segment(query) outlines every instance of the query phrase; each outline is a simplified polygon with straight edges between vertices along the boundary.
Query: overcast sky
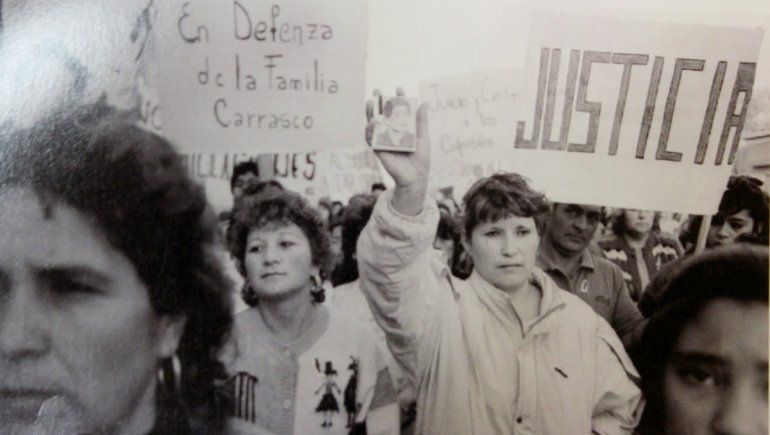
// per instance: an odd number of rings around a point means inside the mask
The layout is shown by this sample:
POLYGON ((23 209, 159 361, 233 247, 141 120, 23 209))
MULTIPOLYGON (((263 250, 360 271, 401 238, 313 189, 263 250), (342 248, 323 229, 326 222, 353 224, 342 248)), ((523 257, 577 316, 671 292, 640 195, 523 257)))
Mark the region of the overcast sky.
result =
POLYGON ((418 83, 422 80, 476 70, 523 67, 526 52, 530 13, 535 10, 601 15, 621 16, 643 20, 749 27, 761 27, 765 32, 755 86, 770 88, 770 1, 766 0, 634 0, 541 0, 536 2, 523 0, 369 0, 369 36, 367 93, 376 87, 388 92, 400 84, 410 95, 418 95, 418 83))

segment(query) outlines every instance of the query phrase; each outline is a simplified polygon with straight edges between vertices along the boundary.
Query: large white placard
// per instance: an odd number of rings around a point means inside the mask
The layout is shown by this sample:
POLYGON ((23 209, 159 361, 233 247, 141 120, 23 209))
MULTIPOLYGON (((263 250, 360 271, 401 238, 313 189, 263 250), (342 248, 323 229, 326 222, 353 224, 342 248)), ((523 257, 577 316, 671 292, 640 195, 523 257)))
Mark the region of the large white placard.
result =
POLYGON ((642 23, 629 20, 545 14, 536 14, 532 21, 526 71, 517 105, 516 129, 506 157, 511 168, 531 178, 552 200, 613 206, 707 214, 715 212, 733 163, 757 69, 756 63, 763 34, 761 30, 697 25, 642 23))
POLYGON ((328 158, 326 153, 301 153, 250 154, 244 153, 186 153, 181 156, 190 176, 202 183, 205 188, 208 200, 216 211, 224 211, 230 209, 232 205, 232 198, 230 182, 234 167, 240 162, 251 160, 257 162, 260 172, 260 176, 278 181, 286 188, 300 194, 314 206, 323 197, 328 196, 328 190, 326 184, 325 172, 328 165, 328 158))
POLYGON ((366 3, 362 0, 257 0, 197 1, 169 0, 163 2, 157 28, 160 77, 160 94, 163 131, 183 152, 286 152, 313 151, 351 146, 362 142, 366 37, 366 3))
POLYGON ((520 69, 482 71, 428 80, 420 84, 420 100, 428 104, 429 130, 431 141, 431 184, 433 188, 453 187, 456 195, 461 195, 470 183, 482 176, 486 176, 502 169, 501 156, 510 154, 511 141, 516 129, 511 121, 515 117, 514 109, 522 74, 520 69))

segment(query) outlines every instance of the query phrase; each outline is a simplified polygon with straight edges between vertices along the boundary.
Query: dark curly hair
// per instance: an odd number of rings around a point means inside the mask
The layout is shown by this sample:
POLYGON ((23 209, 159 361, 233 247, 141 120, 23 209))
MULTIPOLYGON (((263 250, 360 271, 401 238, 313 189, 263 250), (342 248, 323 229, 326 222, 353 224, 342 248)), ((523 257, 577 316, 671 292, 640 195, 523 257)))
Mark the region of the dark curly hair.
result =
MULTIPOLYGON (((716 226, 723 225, 726 218, 746 209, 754 222, 753 232, 748 236, 744 237, 741 241, 761 245, 767 245, 769 236, 768 222, 770 210, 770 200, 767 193, 762 190, 763 181, 749 176, 731 176, 719 204, 718 211, 712 218, 711 225, 716 226)), ((694 246, 696 242, 703 217, 698 215, 692 218, 680 236, 680 240, 684 246, 694 246)))
POLYGON ((463 228, 465 232, 465 237, 469 239, 474 228, 482 223, 492 222, 512 216, 527 217, 534 218, 537 228, 538 234, 542 236, 545 226, 545 219, 549 209, 548 201, 544 195, 531 189, 526 179, 517 173, 498 173, 475 182, 466 193, 463 198, 463 228))
MULTIPOLYGON (((216 380, 225 378, 224 368, 217 358, 218 351, 228 338, 232 322, 230 286, 212 250, 217 240, 216 218, 208 207, 203 189, 188 178, 179 156, 168 142, 160 137, 115 118, 107 116, 87 123, 70 118, 53 117, 28 130, 4 131, 0 137, 0 189, 16 187, 33 190, 49 210, 58 202, 65 203, 92 217, 110 243, 130 260, 148 290, 151 305, 156 313, 164 315, 184 315, 187 319, 177 352, 181 365, 180 389, 159 384, 156 433, 209 433, 222 431, 226 403, 216 394, 216 380)), ((171 363, 161 362, 161 368, 171 363)))
POLYGON ((639 428, 641 435, 661 434, 665 418, 664 375, 671 353, 685 328, 700 314, 707 305, 716 300, 725 299, 743 303, 755 303, 768 304, 768 248, 743 243, 708 250, 701 254, 684 259, 682 268, 668 285, 661 296, 659 308, 651 317, 644 331, 635 361, 642 377, 642 390, 648 402, 639 428))
MULTIPOLYGON (((299 194, 283 189, 266 189, 244 198, 234 209, 231 224, 228 230, 228 241, 231 255, 238 261, 241 274, 246 277, 243 265, 245 254, 247 236, 252 229, 265 227, 275 224, 294 224, 298 226, 309 241, 313 264, 319 268, 322 281, 328 279, 333 263, 330 245, 329 235, 319 214, 299 194)), ((258 303, 256 296, 245 286, 243 293, 244 301, 252 307, 258 303)), ((322 288, 318 282, 317 291, 311 293, 315 302, 323 302, 325 296, 322 288)))
POLYGON ((257 162, 253 160, 248 160, 237 163, 234 167, 230 180, 230 187, 231 193, 235 188, 236 182, 240 176, 248 173, 252 173, 255 177, 259 178, 259 168, 257 162))

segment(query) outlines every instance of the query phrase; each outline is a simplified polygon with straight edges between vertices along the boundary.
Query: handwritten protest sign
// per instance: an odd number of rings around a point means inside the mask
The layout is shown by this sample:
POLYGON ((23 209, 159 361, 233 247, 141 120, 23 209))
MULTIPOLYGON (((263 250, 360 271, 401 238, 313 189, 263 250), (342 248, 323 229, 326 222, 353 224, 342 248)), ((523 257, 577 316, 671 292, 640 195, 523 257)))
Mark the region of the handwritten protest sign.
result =
POLYGON ((516 132, 511 144, 512 167, 535 181, 552 200, 706 214, 715 212, 733 164, 752 90, 762 36, 762 30, 695 25, 644 23, 618 19, 536 14, 532 22, 526 72, 517 112, 516 132))
POLYGON ((522 71, 512 69, 477 72, 428 80, 420 84, 420 100, 429 105, 429 129, 432 147, 431 184, 433 188, 453 187, 456 194, 461 195, 472 181, 480 177, 489 175, 504 168, 500 165, 502 156, 510 155, 511 141, 515 132, 515 127, 512 122, 522 71))
POLYGON ((346 202, 352 196, 359 193, 370 193, 372 184, 382 182, 378 161, 373 151, 369 149, 346 149, 321 153, 321 158, 329 163, 324 169, 329 194, 331 199, 346 202))
POLYGON ((232 208, 232 198, 230 180, 234 167, 240 162, 251 160, 257 162, 260 171, 260 175, 280 182, 284 187, 300 194, 312 204, 316 204, 320 198, 328 195, 324 173, 324 169, 328 164, 323 153, 300 153, 251 154, 243 153, 194 153, 182 154, 183 162, 191 176, 202 183, 205 187, 208 200, 217 211, 223 211, 232 208), (269 158, 259 158, 265 156, 269 158))
POLYGON ((163 133, 187 152, 291 152, 317 150, 350 146, 362 141, 366 34, 365 2, 358 0, 311 1, 307 0, 237 0, 221 2, 176 0, 165 2, 161 9, 158 65, 162 67, 160 91, 163 133))

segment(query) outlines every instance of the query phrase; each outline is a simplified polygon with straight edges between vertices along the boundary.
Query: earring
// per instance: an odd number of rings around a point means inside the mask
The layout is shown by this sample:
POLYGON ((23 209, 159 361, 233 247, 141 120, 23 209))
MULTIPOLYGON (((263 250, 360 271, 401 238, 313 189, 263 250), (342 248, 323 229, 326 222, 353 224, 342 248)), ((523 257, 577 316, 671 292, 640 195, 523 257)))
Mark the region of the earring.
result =
POLYGON ((164 394, 168 396, 177 393, 181 390, 181 362, 177 354, 174 354, 173 356, 165 360, 161 361, 158 371, 158 383, 159 387, 164 394))
POLYGON ((249 280, 245 280, 243 285, 241 289, 241 297, 244 302, 251 307, 257 306, 258 302, 258 298, 256 293, 251 287, 248 281, 249 280))
POLYGON ((309 280, 310 280, 311 285, 310 289, 310 293, 312 298, 315 303, 323 303, 325 299, 325 291, 323 287, 319 282, 319 280, 315 275, 311 275, 309 280))

